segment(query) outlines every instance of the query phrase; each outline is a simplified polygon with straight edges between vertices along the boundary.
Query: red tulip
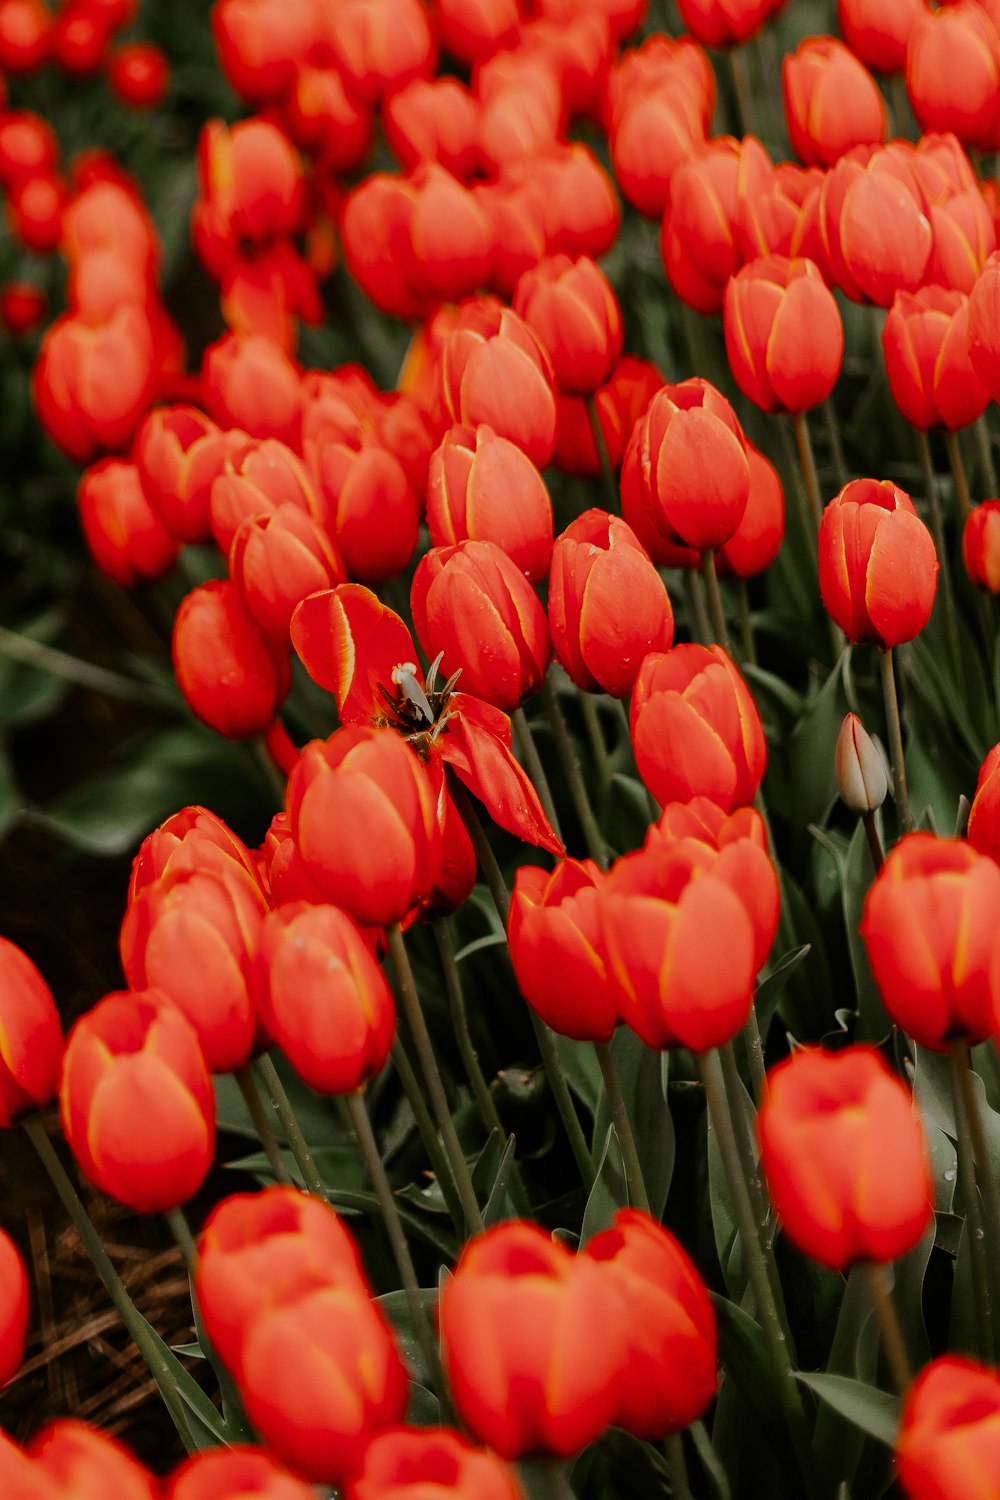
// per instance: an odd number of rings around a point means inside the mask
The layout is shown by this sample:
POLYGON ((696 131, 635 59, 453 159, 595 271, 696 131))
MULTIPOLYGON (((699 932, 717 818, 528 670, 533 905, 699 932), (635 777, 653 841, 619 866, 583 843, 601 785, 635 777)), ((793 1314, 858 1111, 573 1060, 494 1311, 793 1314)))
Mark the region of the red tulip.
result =
POLYGON ((910 640, 922 630, 931 616, 936 587, 938 561, 932 537, 917 514, 908 496, 888 481, 861 479, 849 482, 825 508, 819 532, 819 580, 824 606, 851 642, 873 641, 886 649, 910 640))
POLYGON ((738 387, 762 410, 802 413, 828 398, 839 376, 843 354, 843 327, 835 299, 812 261, 773 255, 745 264, 727 284, 724 305, 724 329, 727 358, 738 387))
POLYGON ((581 1040, 609 1041, 619 1018, 609 978, 600 927, 598 900, 603 875, 592 861, 561 860, 551 873, 534 866, 521 866, 516 874, 508 921, 508 938, 515 975, 523 996, 547 1025, 561 1034, 581 1040))
POLYGON ((923 431, 940 426, 952 432, 977 420, 988 405, 989 394, 974 370, 969 354, 969 300, 962 292, 931 285, 912 293, 898 292, 884 322, 882 339, 887 375, 894 400, 908 420, 923 431))
POLYGON ((30 958, 13 942, 0 937, 0 1128, 9 1128, 20 1115, 48 1104, 57 1093, 63 1053, 63 1040, 59 1018, 50 989, 30 958))
POLYGON ((948 1500, 959 1490, 967 1500, 989 1500, 1000 1485, 1000 1458, 995 1437, 1000 1413, 1000 1378, 995 1370, 956 1355, 946 1355, 927 1363, 906 1392, 895 1445, 899 1482, 908 1500, 948 1500))
POLYGON ((194 590, 182 602, 174 619, 172 654, 179 687, 195 715, 227 738, 238 739, 264 731, 287 694, 289 683, 287 656, 263 635, 243 605, 237 586, 229 580, 214 580, 194 590))
POLYGON ((805 164, 828 167, 854 146, 876 144, 884 141, 887 130, 887 111, 877 84, 862 62, 841 42, 831 36, 813 36, 802 41, 794 52, 786 53, 782 63, 782 81, 786 119, 792 148, 805 164))

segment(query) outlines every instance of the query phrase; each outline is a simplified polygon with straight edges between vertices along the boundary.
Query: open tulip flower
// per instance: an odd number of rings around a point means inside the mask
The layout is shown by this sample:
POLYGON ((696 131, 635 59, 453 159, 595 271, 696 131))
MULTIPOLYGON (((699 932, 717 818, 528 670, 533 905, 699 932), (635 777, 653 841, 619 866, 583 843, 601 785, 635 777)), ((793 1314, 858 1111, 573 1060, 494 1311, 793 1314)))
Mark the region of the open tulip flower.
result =
POLYGON ((312 679, 334 694, 344 724, 372 723, 399 732, 425 761, 449 767, 500 827, 555 854, 563 849, 545 814, 532 783, 512 754, 510 719, 501 710, 456 689, 456 674, 438 686, 439 656, 424 680, 410 633, 401 618, 362 585, 348 584, 311 596, 298 607, 292 622, 292 642, 312 679))

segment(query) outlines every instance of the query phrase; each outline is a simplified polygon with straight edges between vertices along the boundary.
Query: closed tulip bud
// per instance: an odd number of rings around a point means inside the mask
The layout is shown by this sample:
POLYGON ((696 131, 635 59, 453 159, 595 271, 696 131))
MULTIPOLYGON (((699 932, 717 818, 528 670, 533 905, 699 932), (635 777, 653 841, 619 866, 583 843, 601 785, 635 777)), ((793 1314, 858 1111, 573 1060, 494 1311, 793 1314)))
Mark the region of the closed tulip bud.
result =
POLYGON ((242 1352, 253 1321, 274 1307, 300 1300, 310 1292, 335 1284, 363 1295, 367 1287, 357 1247, 338 1215, 327 1202, 290 1186, 276 1185, 256 1192, 231 1195, 216 1206, 206 1220, 199 1241, 192 1280, 209 1339, 229 1370, 239 1377, 242 1369, 242 1352))
POLYGON ((975 794, 967 823, 966 836, 971 846, 981 853, 988 855, 1000 862, 1000 778, 996 775, 1000 766, 1000 744, 987 753, 979 772, 975 794))
POLYGON ((108 83, 115 97, 129 109, 142 110, 154 108, 162 102, 170 83, 170 67, 164 52, 152 43, 132 42, 114 48, 108 56, 108 83))
POLYGON ((220 0, 211 10, 212 31, 223 74, 239 96, 254 105, 282 99, 292 84, 297 70, 317 40, 316 10, 307 0, 220 0))
POLYGON ((713 48, 727 48, 744 42, 764 25, 774 5, 765 0, 683 0, 679 7, 683 25, 703 46, 713 48))
POLYGON ((939 564, 932 536, 917 514, 908 496, 889 481, 861 479, 849 482, 824 510, 819 535, 819 577, 821 594, 828 613, 853 644, 867 640, 887 649, 912 639, 926 626, 932 612, 939 564))
POLYGON ((901 73, 904 69, 909 38, 915 23, 925 10, 922 0, 837 0, 838 27, 846 43, 868 67, 885 74, 901 73))
POLYGON ((830 36, 807 37, 792 53, 786 54, 781 65, 785 114, 792 148, 805 164, 828 167, 854 146, 884 142, 887 130, 887 110, 877 84, 862 62, 841 42, 830 36))
POLYGON ((856 714, 850 713, 844 717, 838 736, 835 753, 836 779, 840 797, 849 809, 859 814, 871 813, 881 807, 888 793, 888 776, 882 755, 856 714))
POLYGON ((289 682, 288 657, 263 635, 243 605, 237 586, 229 580, 213 580, 187 595, 176 613, 172 641, 172 653, 178 685, 195 715, 226 738, 239 739, 264 731, 287 694, 289 682))
POLYGON ((720 575, 730 574, 746 579, 764 571, 777 557, 784 537, 785 523, 784 493, 779 474, 768 458, 746 440, 747 455, 750 469, 750 489, 745 511, 734 534, 716 553, 716 567, 720 575))
POLYGON ((509 71, 498 75, 499 68, 511 54, 501 54, 494 62, 479 68, 477 90, 481 107, 477 130, 480 160, 485 171, 498 174, 509 164, 527 161, 557 146, 563 126, 565 104, 554 67, 538 50, 529 61, 523 61, 523 53, 509 65, 509 71))
POLYGON ((704 1413, 716 1392, 717 1325, 707 1289, 694 1265, 675 1237, 646 1213, 631 1208, 617 1211, 611 1227, 591 1238, 583 1253, 619 1281, 630 1315, 627 1327, 629 1346, 623 1373, 616 1382, 619 1406, 613 1424, 649 1442, 687 1427, 704 1413))
POLYGON ((906 88, 918 125, 925 131, 951 131, 967 146, 993 151, 1000 142, 1000 42, 995 25, 984 8, 968 0, 933 11, 923 11, 911 30, 906 59, 906 88))
POLYGON ((215 1137, 214 1100, 210 1077, 194 1028, 179 1009, 161 992, 149 991, 110 994, 74 1025, 67 1043, 60 1090, 61 1120, 66 1138, 86 1178, 101 1191, 141 1213, 165 1211, 185 1202, 199 1189, 212 1163, 215 1137))
POLYGON ((641 665, 632 696, 630 728, 637 765, 644 782, 660 805, 704 795, 726 811, 751 803, 763 776, 766 760, 766 743, 758 711, 748 687, 732 660, 721 647, 684 643, 665 653, 651 653, 641 665))
POLYGON ((987 260, 970 294, 968 330, 969 334, 969 353, 974 369, 994 400, 1000 393, 1000 252, 994 252, 987 260))
POLYGON ((214 813, 203 807, 183 807, 144 838, 132 863, 132 875, 129 882, 128 899, 133 902, 138 894, 164 876, 172 878, 181 870, 220 874, 224 879, 248 881, 252 887, 262 893, 264 888, 253 856, 243 841, 214 813))
POLYGON ((445 1365, 459 1415, 471 1431, 507 1460, 540 1451, 567 1458, 595 1439, 613 1418, 626 1345, 624 1306, 617 1284, 590 1258, 575 1255, 536 1224, 514 1221, 497 1225, 467 1243, 440 1297, 440 1323, 445 1365), (483 1339, 489 1339, 490 1363, 482 1359, 483 1339))
POLYGON ((491 289, 505 299, 512 298, 520 276, 539 262, 549 251, 548 237, 541 188, 524 163, 520 169, 507 168, 500 179, 476 184, 475 190, 493 225, 494 249, 491 289))
POLYGON ((751 480, 744 434, 729 402, 708 382, 696 376, 677 385, 666 385, 653 399, 638 427, 638 458, 641 480, 649 495, 650 510, 667 541, 701 550, 722 545, 734 534, 746 508, 751 480))
POLYGON ((843 327, 835 299, 812 260, 773 255, 745 264, 727 284, 724 305, 724 331, 727 357, 736 383, 744 394, 764 411, 804 412, 828 398, 840 373, 843 354, 843 327))
POLYGON ((670 195, 662 225, 660 243, 667 278, 677 295, 698 313, 711 314, 722 310, 726 284, 744 258, 738 232, 741 197, 753 198, 767 183, 774 169, 761 143, 749 135, 741 143, 730 137, 716 138, 676 169, 671 180, 670 195))
POLYGON ((42 0, 6 0, 0 8, 0 64, 6 72, 14 75, 32 73, 45 64, 51 53, 53 34, 53 20, 42 0))
POLYGON ((332 541, 315 519, 294 503, 285 502, 271 514, 247 515, 234 534, 229 557, 229 569, 249 612, 263 632, 276 643, 288 644, 291 614, 306 596, 347 581, 347 571, 332 541))
POLYGON ((429 314, 431 309, 409 278, 409 231, 414 195, 411 182, 394 174, 372 173, 350 191, 344 202, 340 217, 340 232, 346 266, 352 278, 380 311, 397 318, 414 321, 429 314))
POLYGON ((395 1007, 391 991, 367 941, 350 917, 338 907, 300 902, 274 909, 264 921, 257 963, 257 1003, 266 1031, 276 1040, 301 1078, 320 1093, 338 1095, 356 1092, 385 1065, 395 1032, 395 1007))
POLYGON ((433 1493, 435 1500, 504 1500, 523 1500, 523 1492, 513 1471, 492 1454, 474 1447, 458 1434, 442 1428, 432 1429, 398 1428, 379 1433, 366 1449, 361 1467, 344 1485, 344 1500, 418 1500, 433 1493))
POLYGON ((58 177, 34 176, 13 187, 7 206, 7 216, 10 233, 13 239, 26 249, 40 255, 52 255, 59 246, 62 227, 62 214, 65 198, 65 190, 58 177))
POLYGON ((240 428, 255 439, 275 438, 294 448, 298 442, 301 416, 300 372, 278 343, 261 336, 238 337, 227 333, 207 349, 203 357, 202 380, 205 398, 211 414, 224 428, 240 428))
POLYGON ((548 571, 553 539, 553 516, 551 500, 541 474, 519 446, 483 423, 477 427, 459 426, 451 428, 431 458, 428 477, 427 520, 433 545, 444 546, 468 539, 491 542, 500 547, 532 583, 542 579, 548 571))
POLYGON ((274 122, 254 117, 227 127, 221 120, 211 120, 203 127, 198 146, 199 189, 214 221, 213 229, 227 241, 265 242, 279 236, 297 234, 304 226, 306 203, 302 163, 284 132, 274 122))
POLYGON ((914 293, 898 292, 884 322, 882 337, 887 377, 894 400, 905 418, 923 431, 940 426, 952 432, 977 420, 988 405, 989 395, 974 369, 969 354, 968 299, 962 292, 929 285, 914 293))
POLYGON ((64 1419, 50 1423, 34 1437, 27 1450, 34 1474, 45 1486, 37 1493, 29 1489, 24 1496, 27 1500, 78 1500, 90 1500, 91 1496, 114 1496, 116 1500, 158 1500, 159 1486, 151 1473, 122 1445, 106 1434, 79 1421, 64 1419))
POLYGON ((85 77, 99 70, 108 46, 110 29, 104 19, 98 15, 74 9, 60 11, 52 28, 52 56, 58 66, 72 77, 85 77))
POLYGON ((20 1115, 48 1104, 57 1093, 63 1052, 63 1040, 59 1018, 51 992, 32 960, 16 944, 0 937, 0 1128, 9 1128, 20 1115))
POLYGON ((592 395, 609 377, 620 357, 622 342, 622 316, 613 288, 596 263, 584 256, 574 262, 567 256, 551 256, 520 278, 514 297, 514 307, 537 336, 550 357, 557 387, 568 393, 592 395))
POLYGON ((887 149, 856 148, 833 166, 824 180, 820 200, 820 226, 826 259, 834 282, 851 300, 889 307, 898 290, 915 290, 923 281, 932 248, 933 234, 916 181, 887 149))
POLYGON ((428 80, 417 79, 391 96, 383 107, 382 120, 386 141, 404 169, 410 169, 424 161, 435 160, 459 178, 466 181, 475 174, 478 161, 477 133, 480 109, 479 100, 457 78, 446 76, 428 80))
POLYGON ((105 459, 90 467, 81 478, 77 492, 77 501, 84 535, 91 553, 101 570, 124 588, 133 588, 143 581, 159 578, 173 566, 180 547, 150 506, 142 487, 136 465, 121 460, 105 459))
POLYGON ((366 432, 359 435, 356 441, 339 442, 322 431, 315 440, 306 440, 307 461, 329 514, 329 528, 350 575, 369 583, 379 582, 405 569, 416 547, 419 527, 419 502, 402 463, 392 451, 366 432))
POLYGON ((428 12, 418 0, 350 0, 338 8, 336 14, 320 9, 321 43, 329 49, 351 92, 365 103, 376 105, 416 78, 429 78, 435 73, 436 49, 428 12))
POLYGON ((288 781, 287 808, 293 831, 306 870, 333 903, 341 906, 361 924, 379 926, 398 921, 429 895, 434 883, 440 853, 434 794, 425 766, 403 739, 389 731, 351 725, 335 732, 328 740, 307 744, 288 781))
POLYGON ((895 1445, 899 1483, 908 1500, 947 1500, 959 1490, 969 1500, 989 1500, 1000 1486, 1000 1463, 995 1436, 1000 1415, 1000 1378, 996 1370, 960 1356, 947 1355, 928 1362, 909 1387, 904 1398, 895 1445))
POLYGON ((996 1031, 1000 1015, 1000 952, 995 941, 995 913, 1000 894, 1000 866, 964 841, 921 833, 908 835, 892 850, 865 901, 861 931, 874 977, 889 1014, 921 1045, 943 1052, 954 1041, 982 1042, 996 1031))
POLYGON ((442 669, 446 677, 461 669, 461 689, 506 711, 514 711, 541 687, 552 651, 545 611, 529 581, 502 549, 490 542, 469 540, 450 547, 433 548, 421 559, 411 586, 411 609, 418 640, 430 660, 442 653, 442 669))
POLYGON ((619 1018, 608 976, 597 904, 603 876, 595 862, 564 859, 550 872, 526 864, 517 870, 508 920, 508 938, 515 975, 523 996, 547 1025, 562 1035, 581 1040, 608 1042, 619 1018))
POLYGON ((668 651, 673 639, 673 614, 667 591, 649 557, 626 522, 595 508, 578 517, 558 538, 553 549, 548 600, 549 619, 556 656, 576 685, 588 691, 602 690, 620 699, 630 695, 642 660, 651 651, 668 651))
POLYGON ((696 102, 690 102, 661 89, 641 93, 630 100, 626 99, 616 113, 609 137, 612 163, 616 180, 627 201, 647 218, 659 220, 666 210, 675 171, 683 163, 693 158, 706 143, 705 128, 696 102))
POLYGON ((29 1312, 29 1287, 27 1273, 19 1251, 14 1243, 4 1231, 0 1230, 0 1321, 0 1387, 12 1379, 22 1364, 29 1312))
POLYGON ((770 1195, 792 1243, 821 1264, 843 1271, 858 1261, 891 1262, 914 1248, 933 1219, 933 1191, 924 1132, 908 1092, 873 1047, 851 1046, 836 1054, 803 1048, 768 1072, 768 1094, 759 1107, 758 1122, 762 1161, 770 1195))
POLYGON ((818 167, 806 168, 791 162, 782 162, 777 165, 766 181, 751 183, 748 189, 741 186, 738 195, 736 230, 741 255, 748 260, 771 254, 810 259, 829 282, 818 216, 820 196, 825 173, 818 167))
POLYGON ((194 1455, 173 1472, 167 1481, 164 1500, 223 1500, 248 1500, 252 1496, 262 1500, 314 1500, 315 1492, 306 1482, 292 1475, 270 1455, 259 1448, 235 1446, 205 1450, 194 1455))
MULTIPOLYGON (((593 400, 606 454, 613 469, 620 465, 628 437, 652 398, 664 383, 661 372, 650 362, 626 354, 619 362, 608 381, 595 392, 593 400)), ((598 477, 602 470, 587 402, 581 397, 567 396, 560 393, 557 397, 557 422, 556 443, 552 463, 563 473, 585 477, 598 477)))
POLYGON ((209 522, 213 536, 222 553, 229 554, 238 526, 248 517, 274 513, 281 505, 290 504, 316 519, 326 521, 326 508, 302 461, 283 443, 275 439, 255 440, 246 438, 242 443, 234 441, 229 445, 221 471, 212 483, 209 512, 209 522))
POLYGON ((404 274, 420 302, 455 301, 490 283, 495 235, 491 218, 474 194, 441 165, 428 161, 415 169, 410 180, 414 196, 408 220, 409 258, 404 274))
POLYGON ((544 213, 546 243, 549 253, 563 252, 572 256, 584 254, 596 259, 608 253, 616 241, 621 223, 621 208, 612 180, 591 149, 582 142, 561 143, 523 163, 521 170, 529 173, 538 190, 544 213))
POLYGON ((101 452, 124 450, 155 394, 156 375, 154 341, 149 319, 142 308, 126 303, 106 322, 94 328, 72 315, 65 315, 50 326, 44 338, 32 379, 33 397, 38 417, 49 436, 72 460, 85 465, 101 452))
POLYGON ((253 990, 253 966, 266 904, 261 887, 247 879, 241 865, 232 873, 218 860, 214 869, 176 861, 163 875, 140 888, 131 900, 121 929, 120 948, 126 979, 133 988, 155 987, 183 1011, 196 1032, 210 1070, 228 1072, 246 1065, 255 1039, 256 1023, 253 990))
POLYGON ((937 285, 954 289, 967 295, 971 293, 986 262, 996 248, 996 229, 984 187, 974 182, 956 190, 946 189, 929 202, 928 211, 934 238, 931 256, 925 271, 927 287, 937 285))
POLYGON ((157 408, 148 414, 138 430, 133 449, 133 456, 146 497, 170 533, 181 542, 201 542, 209 537, 209 505, 212 482, 222 470, 226 454, 233 439, 195 407, 179 406, 157 408))
POLYGON ((517 314, 488 298, 470 303, 457 327, 446 338, 441 355, 441 372, 444 403, 452 421, 474 427, 483 422, 519 447, 537 468, 543 468, 551 456, 555 433, 555 402, 550 361, 535 336, 517 314))
POLYGON ((670 539, 662 528, 661 515, 656 496, 647 480, 650 468, 644 461, 644 416, 639 416, 625 444, 620 471, 620 492, 623 518, 632 529, 637 539, 657 566, 682 568, 697 570, 701 562, 701 552, 670 539))

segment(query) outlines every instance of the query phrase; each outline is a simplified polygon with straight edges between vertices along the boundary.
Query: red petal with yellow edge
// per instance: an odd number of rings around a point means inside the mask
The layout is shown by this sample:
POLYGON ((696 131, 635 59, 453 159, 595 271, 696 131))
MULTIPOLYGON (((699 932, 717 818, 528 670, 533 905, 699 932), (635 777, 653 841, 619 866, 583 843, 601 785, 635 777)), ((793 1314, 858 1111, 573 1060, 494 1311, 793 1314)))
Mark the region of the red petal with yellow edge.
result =
POLYGON ((418 663, 411 635, 401 618, 381 602, 373 592, 360 584, 348 583, 310 596, 297 607, 291 621, 291 638, 295 649, 313 680, 335 696, 343 723, 366 723, 387 710, 380 686, 398 700, 399 690, 392 682, 392 669, 402 662, 418 663))

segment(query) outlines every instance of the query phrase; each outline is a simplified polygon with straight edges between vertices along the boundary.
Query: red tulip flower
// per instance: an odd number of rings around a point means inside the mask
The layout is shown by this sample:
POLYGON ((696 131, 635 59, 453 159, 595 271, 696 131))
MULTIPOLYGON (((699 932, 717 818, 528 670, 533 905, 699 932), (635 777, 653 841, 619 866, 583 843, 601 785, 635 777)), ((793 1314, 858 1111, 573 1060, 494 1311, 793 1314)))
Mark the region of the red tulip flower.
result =
POLYGON ((57 1093, 63 1054, 62 1030, 51 991, 31 959, 16 944, 0 937, 0 1128, 9 1128, 21 1114, 47 1105, 57 1093))
POLYGON ((969 353, 969 302, 964 293, 932 285, 912 293, 898 292, 884 322, 882 340, 887 374, 892 395, 904 416, 922 431, 941 426, 952 432, 979 419, 989 402, 989 393, 974 370, 969 353))
POLYGON ((0 1229, 0 1386, 5 1385, 16 1373, 22 1363, 29 1313, 29 1283, 23 1260, 15 1244, 5 1232, 0 1229))
POLYGON ((560 860, 551 873, 534 866, 521 866, 516 874, 508 922, 510 954, 519 989, 537 1014, 556 1032, 576 1039, 608 1042, 619 1019, 606 962, 597 902, 604 877, 593 861, 560 860))
POLYGON ((360 1469, 344 1484, 344 1500, 419 1500, 423 1494, 443 1500, 523 1500, 523 1492, 513 1470, 493 1454, 472 1446, 466 1439, 445 1428, 422 1429, 400 1428, 380 1432, 367 1447, 360 1469))
POLYGON ((786 116, 792 148, 804 164, 828 167, 854 146, 879 144, 887 136, 887 111, 877 84, 865 66, 844 44, 831 36, 812 36, 801 42, 794 52, 786 53, 782 63, 782 81, 786 116))
POLYGON ((861 479, 849 482, 825 508, 819 532, 819 579, 823 602, 829 614, 851 642, 872 641, 887 649, 912 639, 926 626, 932 612, 939 566, 933 539, 906 494, 888 481, 861 479))
POLYGON ((1000 1487, 1000 1453, 996 1436, 1000 1418, 1000 1378, 996 1370, 960 1356, 946 1355, 926 1364, 905 1394, 895 1446, 898 1467, 898 1480, 907 1500, 948 1500, 958 1491, 969 1500, 990 1500, 1000 1487))
POLYGON ((735 381, 745 395, 764 411, 804 412, 828 398, 839 376, 843 354, 843 326, 835 300, 812 260, 773 255, 745 264, 727 284, 724 305, 724 331, 727 356, 735 381))

